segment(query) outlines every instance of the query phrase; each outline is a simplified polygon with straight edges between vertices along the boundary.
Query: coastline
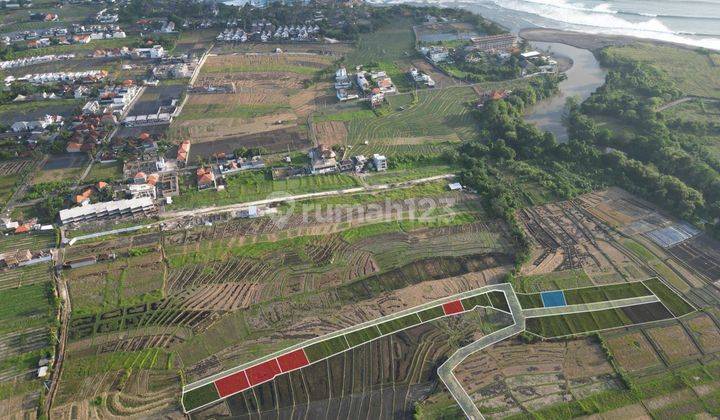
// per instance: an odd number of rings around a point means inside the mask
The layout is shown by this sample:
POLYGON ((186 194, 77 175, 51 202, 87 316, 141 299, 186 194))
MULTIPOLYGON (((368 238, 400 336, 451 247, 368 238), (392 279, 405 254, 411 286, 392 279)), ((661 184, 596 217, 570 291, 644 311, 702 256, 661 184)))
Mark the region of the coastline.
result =
POLYGON ((620 35, 610 35, 594 34, 572 31, 544 28, 524 28, 517 33, 520 37, 529 41, 562 43, 567 45, 592 51, 596 51, 609 46, 621 46, 636 43, 644 43, 656 45, 670 46, 690 50, 697 50, 698 48, 692 46, 664 41, 620 35))

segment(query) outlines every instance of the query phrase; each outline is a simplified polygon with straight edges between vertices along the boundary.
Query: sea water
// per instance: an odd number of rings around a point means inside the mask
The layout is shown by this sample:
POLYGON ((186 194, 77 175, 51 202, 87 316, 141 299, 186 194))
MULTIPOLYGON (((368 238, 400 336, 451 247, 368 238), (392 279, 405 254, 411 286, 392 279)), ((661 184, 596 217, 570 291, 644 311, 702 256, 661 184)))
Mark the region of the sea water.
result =
POLYGON ((515 30, 527 27, 541 27, 577 31, 589 33, 620 35, 659 40, 720 50, 720 0, 612 0, 608 1, 592 0, 470 0, 456 1, 434 0, 411 1, 401 0, 370 0, 377 3, 396 3, 433 4, 468 8, 515 30))

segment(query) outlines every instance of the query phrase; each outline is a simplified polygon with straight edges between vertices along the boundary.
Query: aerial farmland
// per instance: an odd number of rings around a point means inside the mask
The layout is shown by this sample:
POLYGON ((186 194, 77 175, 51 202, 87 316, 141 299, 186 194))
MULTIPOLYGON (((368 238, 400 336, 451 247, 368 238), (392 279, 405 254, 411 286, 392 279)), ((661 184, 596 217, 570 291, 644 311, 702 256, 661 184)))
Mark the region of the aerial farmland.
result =
POLYGON ((0 404, 4 417, 16 419, 175 418, 481 419, 490 418, 717 418, 720 414, 720 179, 717 158, 717 54, 710 50, 548 29, 516 30, 461 8, 337 1, 246 3, 141 0, 117 3, 0 1, 0 179, 0 404))

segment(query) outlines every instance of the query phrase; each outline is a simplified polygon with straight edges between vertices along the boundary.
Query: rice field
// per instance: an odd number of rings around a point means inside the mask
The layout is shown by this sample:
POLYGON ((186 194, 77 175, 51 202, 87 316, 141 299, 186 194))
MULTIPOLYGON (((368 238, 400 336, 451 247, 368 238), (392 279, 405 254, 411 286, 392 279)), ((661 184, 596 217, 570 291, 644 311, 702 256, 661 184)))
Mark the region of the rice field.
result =
POLYGON ((367 141, 371 142, 380 139, 427 137, 447 138, 454 135, 463 141, 474 137, 475 123, 472 116, 470 102, 478 97, 471 87, 455 87, 438 90, 418 91, 416 101, 413 95, 408 94, 388 97, 390 112, 386 114, 373 119, 364 118, 351 120, 348 124, 348 144, 361 144, 367 141), (404 106, 404 110, 399 109, 404 106))

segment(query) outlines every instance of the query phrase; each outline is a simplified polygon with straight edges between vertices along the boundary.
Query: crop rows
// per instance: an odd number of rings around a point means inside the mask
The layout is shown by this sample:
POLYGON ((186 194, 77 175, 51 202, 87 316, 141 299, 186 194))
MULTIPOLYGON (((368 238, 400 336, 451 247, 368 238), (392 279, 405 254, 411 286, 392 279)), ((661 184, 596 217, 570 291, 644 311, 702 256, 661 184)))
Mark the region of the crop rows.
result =
MULTIPOLYGON (((633 282, 629 283, 623 283, 563 290, 567 305, 574 305, 588 303, 608 301, 651 295, 653 293, 641 282, 633 282)), ((532 294, 518 294, 518 298, 523 308, 540 308, 544 306, 539 292, 532 294)))
POLYGON ((332 357, 348 350, 377 339, 441 317, 454 315, 472 310, 477 306, 491 306, 503 310, 509 310, 504 293, 495 291, 460 300, 455 300, 433 307, 384 321, 377 324, 322 340, 288 352, 275 358, 257 363, 241 371, 229 373, 210 383, 185 391, 182 398, 184 408, 187 413, 220 399, 228 397, 274 379, 278 375, 293 371, 332 357))

